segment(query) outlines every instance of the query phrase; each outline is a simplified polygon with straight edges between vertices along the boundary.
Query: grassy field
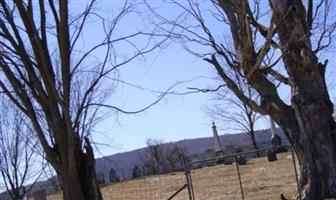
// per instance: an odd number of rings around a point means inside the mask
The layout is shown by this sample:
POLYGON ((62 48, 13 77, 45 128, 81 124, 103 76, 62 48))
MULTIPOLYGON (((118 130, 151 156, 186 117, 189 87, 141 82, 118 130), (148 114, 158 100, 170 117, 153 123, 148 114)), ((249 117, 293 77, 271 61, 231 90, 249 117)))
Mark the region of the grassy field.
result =
MULTIPOLYGON (((278 161, 274 162, 268 162, 266 158, 261 158, 249 160, 247 165, 239 167, 240 171, 245 200, 279 200, 281 192, 288 198, 294 199, 297 188, 291 154, 285 153, 283 154, 278 154, 278 161)), ((167 199, 176 191, 186 183, 185 174, 180 172, 170 174, 151 176, 133 180, 103 186, 101 189, 105 200, 162 200, 167 199)), ((191 174, 192 178, 195 197, 198 200, 237 200, 242 199, 237 173, 236 165, 218 165, 211 167, 205 167, 201 169, 193 170, 191 174)), ((174 198, 174 200, 188 200, 188 191, 185 189, 174 198)), ((47 200, 62 200, 61 193, 59 193, 48 196, 47 200)))

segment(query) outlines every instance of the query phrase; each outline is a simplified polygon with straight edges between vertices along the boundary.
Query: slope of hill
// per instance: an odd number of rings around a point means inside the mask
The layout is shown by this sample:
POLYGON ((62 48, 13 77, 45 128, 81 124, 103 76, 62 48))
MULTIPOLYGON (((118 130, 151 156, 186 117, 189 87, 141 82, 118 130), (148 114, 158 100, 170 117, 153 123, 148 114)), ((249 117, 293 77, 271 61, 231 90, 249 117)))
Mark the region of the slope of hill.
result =
MULTIPOLYGON (((112 155, 96 159, 96 165, 97 173, 103 176, 106 181, 110 180, 109 179, 109 173, 112 168, 114 169, 117 175, 123 179, 130 179, 132 176, 132 172, 135 165, 141 166, 141 160, 139 159, 140 155, 146 151, 146 148, 143 148, 135 150, 131 151, 112 155)), ((187 139, 183 140, 164 144, 164 145, 168 145, 175 144, 179 146, 187 149, 189 154, 194 155, 205 153, 204 152, 209 149, 212 149, 213 145, 213 137, 206 137, 204 138, 187 139)), ((230 134, 220 135, 219 137, 223 148, 228 145, 232 145, 236 147, 247 146, 251 146, 251 140, 249 135, 244 133, 238 133, 236 134, 230 134)), ((36 183, 36 185, 33 189, 33 191, 42 190, 46 189, 47 193, 52 193, 59 189, 56 178, 54 176, 49 180, 36 183)), ((265 130, 260 130, 255 133, 257 144, 258 142, 259 147, 271 147, 270 139, 271 137, 269 129, 265 130)), ((288 145, 289 143, 287 139, 281 130, 277 128, 277 132, 281 137, 284 145, 288 145)), ((5 193, 0 194, 0 199, 5 199, 5 193)))
MULTIPOLYGON (((145 148, 135 150, 128 152, 120 153, 113 155, 100 158, 97 159, 96 162, 97 171, 103 175, 106 181, 109 177, 109 171, 113 168, 116 172, 118 176, 124 179, 129 179, 132 177, 132 173, 133 167, 137 165, 139 166, 142 164, 140 158, 139 160, 139 155, 144 154, 145 148)), ((204 153, 207 149, 212 149, 213 145, 213 137, 207 137, 203 138, 188 139, 179 141, 171 143, 166 143, 165 145, 175 144, 181 147, 186 148, 191 155, 196 155, 204 153)), ((232 145, 236 147, 247 146, 251 146, 251 140, 249 134, 239 133, 237 134, 230 134, 220 135, 219 137, 223 148, 228 145, 232 145)), ((260 148, 261 147, 271 147, 270 139, 271 137, 269 129, 256 131, 256 140, 260 148)), ((277 133, 281 136, 283 144, 288 145, 289 143, 287 139, 281 130, 277 128, 277 133)))
MULTIPOLYGON (((266 157, 250 159, 247 165, 239 165, 241 183, 245 199, 252 200, 280 200, 280 194, 284 194, 288 198, 295 199, 297 187, 291 153, 282 153, 277 155, 278 160, 274 162, 268 162, 266 157)), ((108 183, 101 187, 101 191, 104 199, 126 200, 137 200, 142 199, 144 200, 153 199, 157 200, 168 199, 186 183, 186 178, 184 172, 174 172, 174 173, 158 175, 148 176, 117 183, 108 183)), ((238 181, 237 170, 236 165, 216 165, 193 170, 191 174, 194 194, 196 199, 209 200, 242 200, 240 185, 238 181)), ((188 190, 184 189, 172 199, 177 200, 184 200, 189 199, 188 190)), ((60 192, 48 196, 47 200, 62 200, 62 193, 60 192)))

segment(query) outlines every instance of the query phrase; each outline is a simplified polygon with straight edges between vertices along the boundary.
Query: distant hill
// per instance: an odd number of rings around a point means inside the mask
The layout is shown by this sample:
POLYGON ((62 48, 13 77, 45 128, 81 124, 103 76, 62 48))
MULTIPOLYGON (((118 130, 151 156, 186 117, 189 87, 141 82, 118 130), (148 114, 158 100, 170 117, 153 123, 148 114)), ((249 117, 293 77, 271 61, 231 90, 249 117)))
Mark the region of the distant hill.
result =
MULTIPOLYGON (((102 174, 104 178, 107 182, 109 179, 109 173, 112 167, 116 172, 117 176, 121 177, 123 179, 129 179, 132 177, 132 173, 134 166, 138 165, 139 166, 142 164, 140 158, 139 160, 139 155, 143 154, 146 150, 147 147, 127 152, 121 153, 116 154, 96 159, 96 164, 97 174, 102 174)), ((205 137, 203 138, 187 139, 175 142, 167 143, 163 145, 170 145, 175 144, 179 146, 187 149, 189 154, 194 155, 203 154, 207 150, 213 148, 213 137, 205 137)), ((219 135, 220 141, 223 148, 228 145, 233 145, 234 147, 251 146, 251 140, 249 135, 245 133, 239 133, 235 134, 231 134, 219 135)), ((271 147, 270 137, 271 139, 270 129, 260 130, 255 132, 256 139, 257 143, 260 148, 265 147, 271 147)), ((57 187, 56 183, 58 178, 54 177, 49 180, 37 183, 33 190, 34 191, 39 190, 46 189, 47 193, 53 193, 57 187)), ((288 145, 289 143, 287 139, 281 130, 282 129, 277 129, 276 131, 278 135, 282 138, 283 144, 288 145)), ((7 199, 4 194, 0 194, 0 199, 7 199)))
MULTIPOLYGON (((124 179, 129 179, 132 177, 132 173, 134 166, 142 164, 138 156, 144 153, 146 148, 139 149, 127 152, 115 154, 110 156, 103 157, 96 160, 96 164, 97 172, 101 173, 107 181, 109 177, 109 172, 112 167, 115 170, 118 176, 124 179)), ((213 137, 207 137, 203 138, 188 139, 170 143, 166 143, 165 145, 175 144, 181 147, 186 148, 191 155, 204 153, 208 149, 212 149, 213 145, 213 137)), ((236 134, 231 134, 219 135, 220 140, 223 148, 228 145, 232 145, 236 147, 247 146, 251 146, 251 140, 249 135, 245 133, 238 133, 236 134)), ((270 140, 271 136, 269 128, 265 130, 260 130, 255 133, 257 143, 259 147, 270 147, 271 145, 270 140)), ((277 129, 277 134, 281 136, 284 145, 288 145, 289 143, 287 139, 281 130, 282 129, 277 129)))

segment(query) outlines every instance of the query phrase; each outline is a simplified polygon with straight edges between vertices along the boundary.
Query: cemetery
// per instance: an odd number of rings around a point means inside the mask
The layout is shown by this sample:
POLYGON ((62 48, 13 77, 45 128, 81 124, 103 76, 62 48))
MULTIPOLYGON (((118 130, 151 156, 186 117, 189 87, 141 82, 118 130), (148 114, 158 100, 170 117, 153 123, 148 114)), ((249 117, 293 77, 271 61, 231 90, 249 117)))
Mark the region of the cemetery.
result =
MULTIPOLYGON (((118 200, 129 199, 179 199, 183 200, 188 199, 192 200, 197 199, 226 199, 230 200, 235 199, 247 199, 258 200, 263 199, 267 200, 280 198, 279 194, 283 193, 288 198, 294 198, 297 193, 297 176, 295 156, 292 152, 288 152, 287 146, 282 145, 281 139, 275 132, 274 127, 271 127, 270 132, 271 147, 257 150, 262 157, 257 157, 255 150, 246 151, 242 151, 232 145, 228 145, 223 148, 220 141, 215 123, 212 126, 213 138, 213 149, 205 152, 205 158, 193 160, 189 162, 178 163, 176 164, 183 165, 184 171, 178 171, 165 173, 165 167, 162 163, 158 163, 158 174, 154 175, 146 174, 146 167, 134 166, 133 171, 133 179, 127 180, 121 180, 114 169, 110 169, 109 176, 109 180, 104 183, 101 188, 104 199, 114 199, 118 200)), ((61 200, 61 192, 47 196, 47 200, 61 200)))
POLYGON ((336 198, 336 72, 334 55, 336 32, 336 0, 146 0, 132 1, 110 0, 0 0, 0 200, 98 200, 167 199, 211 200, 215 199, 270 200, 317 200, 336 198))
MULTIPOLYGON (((241 179, 244 192, 245 199, 252 200, 280 200, 279 194, 283 192, 286 197, 293 199, 296 195, 297 189, 294 170, 288 170, 293 168, 292 158, 290 153, 281 153, 277 155, 278 160, 274 162, 269 162, 266 157, 250 159, 246 165, 240 166, 241 179)), ((186 180, 184 172, 176 172, 167 174, 147 176, 131 180, 108 184, 105 185, 101 188, 104 199, 118 200, 147 199, 152 200, 163 199, 167 199, 175 192, 185 184, 186 180)), ((200 169, 195 169, 191 172, 193 183, 194 194, 196 199, 227 200, 238 200, 242 199, 235 165, 221 165, 223 164, 209 167, 204 167, 200 169)), ((188 190, 186 188, 172 199, 177 200, 185 200, 189 199, 188 190)), ((62 200, 62 192, 47 196, 47 200, 62 200)))
MULTIPOLYGON (((271 126, 269 133, 270 146, 256 150, 250 147, 241 147, 230 144, 223 147, 215 123, 212 123, 212 149, 208 149, 201 155, 195 156, 188 160, 181 159, 175 157, 173 163, 175 170, 167 170, 167 165, 162 161, 158 162, 156 168, 156 174, 153 174, 152 167, 149 162, 142 165, 134 165, 132 172, 132 178, 124 178, 120 172, 111 166, 107 165, 108 176, 104 175, 103 171, 98 171, 97 175, 104 199, 117 199, 121 200, 126 199, 159 199, 188 199, 192 200, 197 199, 259 199, 279 199, 276 195, 285 192, 286 197, 292 197, 297 191, 297 176, 295 155, 289 151, 288 146, 282 144, 282 139, 276 132, 271 120, 271 126), (204 185, 207 186, 205 190, 204 185)), ((51 193, 44 190, 36 189, 30 194, 30 198, 36 200, 62 200, 62 194, 60 191, 51 193)))

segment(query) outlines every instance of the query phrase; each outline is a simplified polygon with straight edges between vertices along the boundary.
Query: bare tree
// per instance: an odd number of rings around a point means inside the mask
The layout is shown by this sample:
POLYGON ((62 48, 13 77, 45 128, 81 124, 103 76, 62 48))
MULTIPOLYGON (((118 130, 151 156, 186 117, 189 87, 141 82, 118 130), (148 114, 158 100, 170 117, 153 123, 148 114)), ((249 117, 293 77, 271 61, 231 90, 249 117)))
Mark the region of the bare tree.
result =
POLYGON ((218 76, 233 93, 243 102, 256 112, 270 115, 274 120, 284 131, 295 150, 300 162, 300 189, 304 200, 322 199, 330 197, 336 197, 336 123, 332 116, 333 108, 328 91, 325 76, 328 61, 319 61, 318 57, 326 50, 334 45, 336 23, 335 22, 334 1, 324 0, 315 1, 311 0, 269 0, 267 5, 266 1, 254 0, 211 0, 205 1, 193 0, 181 1, 167 0, 167 6, 175 6, 174 11, 179 12, 173 20, 171 14, 164 16, 160 9, 164 9, 164 4, 154 8, 158 4, 147 4, 155 16, 158 27, 172 39, 180 43, 191 53, 204 59, 217 72, 218 76), (242 77, 257 93, 259 101, 252 99, 241 90, 235 81, 234 76, 242 77))
POLYGON ((159 174, 160 168, 160 163, 162 166, 161 167, 166 167, 162 165, 164 160, 166 159, 165 150, 162 144, 162 140, 148 139, 146 143, 147 144, 147 148, 145 153, 141 155, 139 155, 142 162, 146 168, 147 173, 150 174, 159 174))
MULTIPOLYGON (((211 117, 216 119, 224 124, 226 129, 231 127, 235 130, 241 131, 248 134, 251 138, 252 145, 255 150, 257 150, 257 156, 260 157, 258 150, 258 145, 255 136, 255 127, 256 123, 262 116, 249 107, 246 103, 242 102, 228 91, 224 90, 220 90, 216 92, 214 100, 215 104, 206 107, 207 112, 211 117)), ((237 80, 237 86, 246 94, 248 98, 255 100, 259 97, 254 90, 248 85, 243 82, 241 82, 245 80, 237 80)))
POLYGON ((111 105, 105 105, 106 95, 112 89, 105 86, 112 85, 111 76, 116 73, 118 69, 136 58, 154 50, 160 45, 156 42, 150 39, 150 35, 139 31, 123 34, 119 31, 124 19, 133 9, 134 5, 126 1, 120 8, 120 12, 113 12, 115 18, 107 20, 99 14, 99 10, 94 8, 96 0, 88 1, 86 7, 81 1, 81 8, 76 6, 77 10, 70 10, 68 0, 57 1, 51 0, 46 1, 20 0, 8 1, 0 0, 0 87, 2 91, 30 120, 36 135, 44 151, 47 160, 54 168, 61 184, 65 200, 97 200, 102 199, 96 176, 94 155, 90 139, 93 125, 97 122, 98 107, 104 106, 126 113, 133 113, 111 105), (93 21, 96 38, 88 38, 87 31, 93 21), (102 82, 106 83, 104 88, 102 82), (134 44, 139 41, 139 45, 134 44), (119 51, 120 47, 124 50, 119 51))
POLYGON ((16 200, 22 199, 31 189, 34 185, 41 177, 44 164, 38 144, 37 140, 33 136, 33 131, 29 125, 25 116, 8 103, 3 103, 1 106, 2 113, 0 117, 0 179, 11 199, 16 200))
POLYGON ((175 144, 164 144, 161 140, 153 139, 148 139, 146 143, 147 143, 147 147, 145 153, 139 156, 142 162, 145 167, 148 174, 155 174, 166 173, 174 171, 178 171, 181 170, 183 163, 182 165, 183 160, 187 160, 189 156, 187 149, 180 147, 175 144))

